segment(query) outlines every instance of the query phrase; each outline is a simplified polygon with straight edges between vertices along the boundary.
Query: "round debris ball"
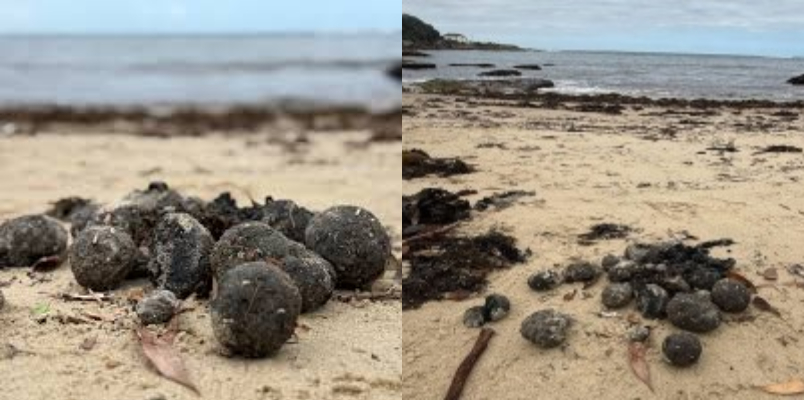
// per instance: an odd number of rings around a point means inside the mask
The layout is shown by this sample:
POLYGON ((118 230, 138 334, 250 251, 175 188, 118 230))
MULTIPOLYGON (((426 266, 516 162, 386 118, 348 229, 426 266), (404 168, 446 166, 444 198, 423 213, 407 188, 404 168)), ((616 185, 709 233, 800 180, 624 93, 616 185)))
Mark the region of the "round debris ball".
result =
POLYGON ((723 274, 715 269, 701 266, 702 267, 693 268, 689 270, 683 275, 684 279, 693 289, 712 290, 715 283, 723 278, 723 274))
POLYGON ((652 329, 648 326, 642 325, 637 325, 632 328, 627 332, 627 336, 630 341, 635 342, 645 342, 649 337, 652 329))
POLYGON ((601 265, 604 270, 604 271, 608 272, 610 269, 616 265, 621 262, 621 261, 620 257, 618 257, 612 254, 607 254, 609 255, 604 256, 601 262, 601 265))
POLYGON ((712 302, 718 306, 722 311, 726 312, 735 313, 744 311, 749 305, 751 297, 751 293, 744 283, 731 279, 726 278, 719 281, 713 286, 711 294, 712 302))
POLYGON ((181 213, 168 213, 163 216, 155 231, 153 247, 153 255, 148 265, 148 269, 157 287, 171 291, 179 298, 186 298, 195 291, 208 292, 211 282, 210 254, 214 245, 214 240, 208 230, 189 214, 181 213))
POLYGON ((674 365, 680 367, 686 367, 696 363, 699 359, 702 352, 702 346, 698 337, 690 333, 684 332, 669 334, 663 342, 662 351, 669 362, 674 365))
POLYGON ((623 307, 629 304, 633 297, 633 289, 630 283, 626 282, 622 283, 612 283, 605 287, 601 295, 603 304, 608 308, 615 309, 623 307))
POLYGON ((463 323, 466 327, 471 328, 477 328, 481 327, 486 323, 485 312, 485 306, 473 306, 466 310, 463 316, 463 323))
POLYGON ((520 332, 523 337, 540 347, 545 348, 553 348, 558 346, 565 342, 572 322, 571 317, 565 314, 556 311, 552 309, 545 309, 534 313, 525 319, 522 323, 520 328, 520 332))
POLYGON ((229 270, 241 264, 254 261, 277 260, 279 265, 290 277, 299 289, 303 300, 303 312, 313 311, 327 302, 334 291, 336 274, 333 267, 329 262, 300 244, 289 239, 277 230, 262 222, 245 222, 227 230, 215 245, 211 257, 211 265, 217 280, 229 270))
POLYGON ((588 262, 577 262, 569 265, 564 272, 564 281, 568 283, 581 282, 594 282, 599 278, 602 272, 598 266, 588 262))
POLYGON ((639 265, 632 261, 628 260, 623 260, 609 268, 607 273, 610 281, 615 282, 623 282, 631 280, 642 269, 639 265))
POLYGON ((175 313, 179 305, 179 301, 174 293, 168 290, 155 290, 148 295, 139 302, 136 307, 136 312, 142 323, 146 325, 151 324, 160 324, 169 322, 175 313))
POLYGON ((720 311, 710 300, 708 294, 702 293, 678 293, 669 302, 667 306, 667 316, 671 323, 677 327, 688 331, 700 333, 708 332, 714 330, 720 325, 721 319, 720 311))
POLYGON ((636 291, 636 304, 637 308, 644 317, 650 319, 657 319, 664 318, 669 300, 669 296, 666 290, 660 286, 655 284, 649 284, 636 291))
POLYGON ((391 243, 388 234, 377 218, 370 212, 362 208, 353 206, 337 206, 328 209, 312 218, 306 230, 305 239, 307 247, 331 262, 337 273, 337 286, 345 288, 359 288, 371 283, 382 275, 387 261, 391 254, 391 243))
POLYGON ((33 265, 42 258, 62 255, 67 248, 68 238, 68 233, 55 219, 42 215, 29 215, 12 219, 0 224, 0 267, 28 267, 33 265))
POLYGON ((485 300, 484 310, 485 320, 489 322, 495 322, 505 318, 508 314, 511 307, 509 299, 505 296, 500 294, 492 294, 487 296, 485 300))
POLYGON ((69 260, 72 271, 77 282, 82 286, 95 291, 103 291, 116 288, 124 279, 128 275, 137 259, 138 250, 130 236, 119 229, 109 226, 95 226, 87 228, 81 232, 69 249, 69 260))
POLYGON ((214 334, 219 342, 230 352, 247 357, 263 357, 275 354, 293 334, 301 308, 302 300, 298 290, 288 275, 274 265, 263 262, 253 262, 238 266, 226 272, 219 281, 217 297, 211 302, 211 318, 214 334))
POLYGON ((314 214, 307 209, 298 205, 294 202, 290 200, 275 200, 269 197, 262 209, 264 216, 263 221, 281 232, 287 237, 297 242, 305 242, 305 232, 310 220, 313 218, 314 214))
POLYGON ((557 287, 561 283, 562 279, 560 274, 552 270, 546 270, 535 273, 528 278, 528 284, 531 289, 535 291, 547 291, 557 287))

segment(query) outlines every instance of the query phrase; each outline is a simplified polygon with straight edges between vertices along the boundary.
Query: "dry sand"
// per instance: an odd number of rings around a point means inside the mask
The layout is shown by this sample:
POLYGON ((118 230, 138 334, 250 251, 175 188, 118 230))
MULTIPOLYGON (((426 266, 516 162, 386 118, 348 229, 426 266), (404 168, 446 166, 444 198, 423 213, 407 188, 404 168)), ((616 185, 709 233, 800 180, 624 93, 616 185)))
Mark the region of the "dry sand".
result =
MULTIPOLYGON (((74 194, 109 203, 153 180, 164 180, 183 193, 209 199, 224 191, 230 191, 243 203, 250 195, 259 200, 268 195, 295 200, 315 210, 338 204, 356 204, 372 210, 394 233, 397 246, 400 238, 400 142, 357 148, 350 142, 365 142, 365 134, 352 133, 312 135, 308 150, 297 153, 288 152, 267 134, 244 137, 209 136, 201 138, 156 139, 132 136, 49 132, 35 137, 19 136, 0 138, 0 220, 46 210, 49 202, 74 194)), ((52 296, 80 291, 66 263, 53 272, 29 277, 23 269, 0 270, 6 304, 0 315, 0 399, 197 399, 189 390, 159 376, 142 355, 134 335, 136 316, 124 297, 128 290, 149 284, 137 281, 116 292, 120 299, 105 304, 66 302, 52 296), (35 322, 31 308, 49 303, 52 315, 43 323, 35 322), (97 342, 89 351, 78 348, 86 340, 97 342), (110 321, 93 321, 86 313, 102 316, 110 321), (69 317, 78 317, 83 322, 71 323, 69 317)), ((399 301, 332 301, 321 310, 301 317, 296 341, 285 346, 275 358, 260 360, 229 359, 218 355, 205 301, 191 300, 185 304, 193 310, 180 315, 177 345, 204 399, 396 399, 401 393, 401 307, 399 301)))
POLYGON ((795 279, 784 267, 804 261, 804 154, 753 154, 762 146, 782 144, 804 147, 804 122, 769 115, 776 110, 734 112, 724 109, 713 115, 650 115, 663 109, 628 110, 622 115, 496 106, 488 103, 471 105, 461 99, 404 94, 404 148, 421 148, 435 157, 459 156, 476 166, 479 172, 444 179, 428 178, 405 181, 403 192, 408 195, 426 187, 442 187, 449 190, 478 189, 472 201, 496 192, 516 189, 537 191, 537 195, 507 209, 473 214, 473 220, 461 224, 459 232, 480 233, 494 227, 504 229, 535 253, 526 264, 492 274, 488 291, 468 300, 432 302, 403 314, 404 398, 421 400, 442 399, 457 366, 473 345, 479 330, 465 328, 460 321, 465 308, 482 303, 482 296, 495 291, 510 296, 513 306, 508 318, 491 326, 498 332, 470 378, 462 400, 521 399, 773 399, 753 387, 804 377, 804 289, 781 285, 795 279), (700 336, 705 349, 699 364, 687 369, 673 368, 663 361, 660 349, 663 338, 675 330, 667 321, 647 322, 653 329, 648 357, 655 393, 637 380, 629 369, 624 334, 629 325, 625 318, 600 318, 600 296, 605 279, 585 291, 578 285, 565 285, 543 295, 530 290, 525 282, 530 274, 576 258, 598 261, 607 253, 621 254, 629 242, 683 237, 686 232, 704 240, 728 237, 738 242, 729 249, 718 249, 714 255, 735 257, 738 270, 758 284, 769 284, 758 273, 774 266, 779 272, 777 284, 760 288, 758 293, 779 309, 781 318, 751 307, 742 323, 731 317, 716 331, 700 336), (550 306, 571 314, 577 321, 564 348, 540 351, 519 335, 520 322, 530 313, 550 306), (577 236, 600 222, 624 223, 638 230, 626 240, 603 241, 591 246, 578 245, 577 236), (733 143, 740 152, 705 151, 708 147, 733 143), (577 289, 577 296, 567 302, 563 296, 577 289))

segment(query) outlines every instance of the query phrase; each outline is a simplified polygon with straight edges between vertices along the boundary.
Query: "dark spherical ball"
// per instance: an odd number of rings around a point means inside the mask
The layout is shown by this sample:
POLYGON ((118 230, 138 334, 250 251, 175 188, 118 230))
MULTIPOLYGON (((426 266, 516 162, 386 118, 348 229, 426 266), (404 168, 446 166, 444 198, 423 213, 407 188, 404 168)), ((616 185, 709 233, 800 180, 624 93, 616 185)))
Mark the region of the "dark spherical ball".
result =
POLYGON ((560 274, 552 270, 546 270, 535 273, 529 277, 528 284, 531 289, 535 291, 548 291, 558 286, 562 282, 562 278, 560 274))
POLYGON ((698 361, 702 352, 702 346, 697 336, 686 332, 669 334, 665 339, 662 346, 662 350, 665 356, 674 366, 685 367, 692 365, 698 361))
POLYGON ((751 298, 751 293, 744 283, 731 279, 726 278, 719 281, 713 286, 711 294, 712 302, 718 306, 722 311, 734 313, 741 312, 748 308, 751 298))
POLYGON ((303 299, 303 312, 313 311, 326 303, 333 293, 336 275, 332 266, 329 262, 300 244, 289 239, 275 229, 262 222, 247 222, 231 228, 224 233, 213 249, 211 257, 214 274, 219 278, 227 271, 243 263, 254 261, 276 260, 278 265, 289 275, 299 289, 303 299))
POLYGON ((602 303, 607 307, 613 309, 624 307, 633 300, 633 289, 630 283, 625 282, 623 283, 612 283, 607 286, 604 289, 601 296, 602 298, 602 303))
POLYGON ((381 276, 384 272, 386 263, 391 254, 391 241, 386 231, 377 218, 370 212, 362 208, 353 206, 337 206, 328 209, 313 217, 308 226, 305 235, 307 247, 322 256, 334 266, 337 274, 336 286, 346 288, 357 288, 366 286, 381 276))
POLYGON ((217 297, 211 302, 211 317, 214 335, 221 344, 232 353, 250 357, 263 357, 275 354, 293 334, 298 316, 301 311, 302 300, 297 288, 288 275, 275 266, 264 262, 254 262, 240 265, 224 273, 218 285, 217 297))
POLYGON ((174 293, 168 290, 155 290, 141 300, 136 307, 136 312, 143 324, 160 324, 169 322, 176 312, 180 303, 174 293))
POLYGON ((0 267, 28 267, 33 265, 42 258, 61 255, 67 250, 68 233, 55 219, 42 215, 29 215, 12 219, 0 224, 0 267))
POLYGON ((667 315, 670 322, 677 327, 688 331, 702 333, 711 331, 715 329, 720 325, 721 317, 719 310, 710 300, 707 295, 700 293, 677 293, 669 302, 667 306, 667 315))
POLYGON ((76 281, 82 286, 95 291, 102 291, 116 288, 130 272, 138 256, 138 250, 130 236, 119 229, 109 226, 95 226, 87 228, 81 232, 69 249, 69 262, 76 281))
POLYGON ((496 322, 506 317, 510 311, 511 307, 510 301, 506 296, 499 294, 491 294, 485 298, 484 311, 485 319, 489 322, 496 322))
POLYGON ((463 316, 463 323, 466 327, 471 328, 477 328, 481 327, 486 323, 485 310, 485 306, 473 306, 466 310, 463 316))
POLYGON ((551 348, 556 347, 565 342, 572 322, 571 317, 565 314, 556 311, 552 309, 545 309, 534 313, 525 319, 522 323, 520 328, 520 332, 523 337, 540 347, 545 348, 551 348))
POLYGON ((669 300, 669 296, 666 290, 660 286, 655 284, 648 284, 636 291, 636 304, 637 308, 644 317, 650 319, 657 319, 664 318, 666 314, 666 310, 669 300))
POLYGON ((294 202, 290 200, 275 200, 268 198, 266 204, 261 208, 264 215, 263 221, 281 232, 290 239, 297 242, 304 242, 306 229, 314 214, 307 209, 298 205, 294 202))
POLYGON ((171 291, 179 298, 185 298, 197 290, 205 291, 211 284, 211 274, 210 257, 214 244, 214 240, 208 230, 189 214, 181 213, 169 213, 164 215, 156 228, 153 243, 153 253, 148 265, 148 269, 157 287, 171 291))
POLYGON ((581 282, 593 282, 597 280, 602 273, 601 269, 597 266, 588 262, 578 262, 568 265, 564 273, 564 281, 568 283, 581 282))

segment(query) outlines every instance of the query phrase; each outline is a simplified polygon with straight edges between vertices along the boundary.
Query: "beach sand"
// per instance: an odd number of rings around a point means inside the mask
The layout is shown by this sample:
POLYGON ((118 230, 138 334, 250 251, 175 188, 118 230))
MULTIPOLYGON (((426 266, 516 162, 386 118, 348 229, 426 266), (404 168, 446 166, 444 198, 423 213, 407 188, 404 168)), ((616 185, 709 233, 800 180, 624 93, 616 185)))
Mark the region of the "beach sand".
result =
MULTIPOLYGON (((117 134, 103 134, 103 128, 95 126, 89 135, 78 128, 46 130, 35 136, 0 137, 0 221, 23 214, 44 212, 55 199, 75 195, 109 203, 155 180, 163 180, 182 193, 210 200, 222 191, 230 191, 244 205, 250 196, 260 201, 266 196, 292 199, 316 211, 338 204, 354 204, 368 208, 393 231, 397 250, 400 239, 400 142, 365 145, 367 134, 356 132, 309 134, 310 144, 293 153, 277 142, 277 135, 268 132, 242 136, 212 135, 166 139, 117 134)), ((0 269, 6 304, 0 312, 0 399, 199 399, 189 390, 158 375, 144 357, 133 331, 138 322, 126 297, 138 287, 151 288, 147 281, 131 282, 114 293, 118 298, 111 302, 68 302, 57 298, 59 294, 80 292, 66 263, 53 272, 27 276, 28 269, 0 269), (43 324, 35 321, 31 309, 49 303, 50 316, 43 324), (89 351, 79 346, 94 341, 89 351)), ((301 317, 295 338, 273 358, 254 360, 221 357, 212 331, 206 301, 189 300, 185 304, 190 310, 180 315, 177 347, 204 399, 397 399, 401 391, 401 306, 399 300, 371 301, 330 301, 324 308, 301 317)), ((393 286, 391 270, 382 282, 393 286)))
POLYGON ((463 311, 494 291, 510 297, 513 309, 506 319, 489 325, 497 332, 472 374, 463 394, 463 400, 512 399, 774 399, 754 387, 804 377, 804 336, 803 289, 785 284, 796 280, 785 268, 804 261, 804 185, 804 156, 800 153, 754 153, 768 145, 804 146, 804 120, 772 109, 718 109, 712 112, 651 106, 626 109, 621 115, 513 106, 511 102, 404 94, 404 148, 420 148, 434 157, 459 157, 478 168, 475 173, 444 178, 428 177, 404 182, 403 192, 408 195, 430 186, 454 191, 474 188, 478 193, 467 198, 473 202, 493 193, 511 190, 535 191, 537 196, 520 199, 516 205, 500 211, 473 212, 472 219, 459 224, 458 233, 479 234, 495 227, 518 238, 520 248, 530 248, 534 255, 525 263, 492 274, 487 291, 464 301, 431 302, 403 313, 404 399, 443 399, 455 370, 472 347, 479 331, 462 326, 463 311), (683 238, 689 234, 704 240, 730 238, 737 244, 712 251, 715 256, 736 258, 736 269, 760 286, 758 293, 779 310, 780 317, 753 307, 740 316, 728 315, 719 329, 700 336, 704 349, 700 362, 687 369, 674 368, 663 360, 660 343, 668 333, 679 331, 667 321, 644 321, 653 328, 647 354, 654 394, 629 370, 626 334, 633 305, 612 319, 599 316, 604 278, 585 291, 580 284, 566 284, 545 294, 531 291, 526 282, 532 272, 564 265, 574 258, 597 262, 609 252, 620 256, 629 242, 683 238), (542 351, 519 336, 520 322, 534 311, 551 307, 572 315, 575 321, 565 347, 542 351), (610 240, 582 246, 576 237, 600 222, 624 223, 637 230, 624 240, 610 240), (759 274, 770 267, 778 270, 778 282, 765 281, 759 274), (706 150, 732 144, 738 152, 706 150), (563 297, 577 290, 571 301, 563 297))

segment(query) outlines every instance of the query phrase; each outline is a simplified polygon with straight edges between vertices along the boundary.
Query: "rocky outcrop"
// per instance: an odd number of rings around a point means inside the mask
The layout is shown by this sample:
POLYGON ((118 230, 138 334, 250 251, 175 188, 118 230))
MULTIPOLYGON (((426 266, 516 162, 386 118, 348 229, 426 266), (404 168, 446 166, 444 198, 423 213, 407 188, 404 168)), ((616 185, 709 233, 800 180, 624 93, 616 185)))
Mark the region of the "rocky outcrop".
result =
POLYGON ((434 69, 436 68, 436 64, 432 63, 424 63, 416 62, 404 61, 401 66, 402 69, 416 70, 429 69, 434 69))
POLYGON ((478 76, 485 77, 501 77, 520 76, 522 75, 520 71, 514 70, 493 70, 479 73, 478 76))
POLYGON ((803 74, 796 77, 794 77, 788 80, 787 83, 794 85, 804 85, 804 74, 803 74))
POLYGON ((524 64, 520 65, 516 65, 512 68, 523 70, 539 70, 543 69, 538 65, 534 64, 524 64))

